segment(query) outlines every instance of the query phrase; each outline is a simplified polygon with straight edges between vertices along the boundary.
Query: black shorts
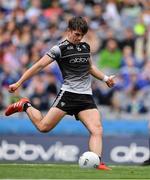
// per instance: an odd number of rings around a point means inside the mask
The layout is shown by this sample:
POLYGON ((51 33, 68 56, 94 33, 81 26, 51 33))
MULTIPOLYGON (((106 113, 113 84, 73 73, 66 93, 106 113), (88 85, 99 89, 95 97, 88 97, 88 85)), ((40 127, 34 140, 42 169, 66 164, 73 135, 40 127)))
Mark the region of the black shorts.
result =
POLYGON ((52 106, 52 107, 56 107, 66 112, 70 115, 74 115, 77 120, 78 118, 78 113, 81 111, 89 109, 94 109, 96 108, 97 110, 97 107, 92 96, 93 95, 83 94, 79 94, 66 91, 60 90, 60 91, 55 100, 52 106))

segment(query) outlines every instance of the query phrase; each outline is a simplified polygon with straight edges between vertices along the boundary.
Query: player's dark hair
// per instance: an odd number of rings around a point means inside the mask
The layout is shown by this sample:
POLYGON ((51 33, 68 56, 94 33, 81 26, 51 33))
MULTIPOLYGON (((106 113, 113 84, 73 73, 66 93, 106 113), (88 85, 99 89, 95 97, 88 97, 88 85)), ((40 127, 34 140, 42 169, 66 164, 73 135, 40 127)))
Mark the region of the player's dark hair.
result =
POLYGON ((84 34, 86 34, 88 31, 88 27, 87 23, 85 19, 81 17, 74 17, 70 19, 68 24, 68 28, 71 30, 78 30, 82 32, 84 34))

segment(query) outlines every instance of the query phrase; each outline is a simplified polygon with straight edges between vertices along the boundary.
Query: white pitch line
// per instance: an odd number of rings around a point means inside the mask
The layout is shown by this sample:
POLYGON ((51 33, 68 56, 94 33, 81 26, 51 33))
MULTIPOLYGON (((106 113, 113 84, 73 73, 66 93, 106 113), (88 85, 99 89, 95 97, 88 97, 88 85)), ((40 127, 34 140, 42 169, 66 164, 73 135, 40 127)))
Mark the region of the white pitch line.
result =
POLYGON ((5 163, 0 163, 0 167, 1 165, 6 166, 4 165, 8 166, 6 165, 12 165, 16 166, 17 165, 22 166, 20 165, 31 166, 37 166, 41 165, 44 166, 48 166, 61 165, 75 166, 77 165, 73 164, 36 164, 24 163, 26 164, 18 163, 11 163, 13 164, 9 163, 7 163, 3 164, 5 163))

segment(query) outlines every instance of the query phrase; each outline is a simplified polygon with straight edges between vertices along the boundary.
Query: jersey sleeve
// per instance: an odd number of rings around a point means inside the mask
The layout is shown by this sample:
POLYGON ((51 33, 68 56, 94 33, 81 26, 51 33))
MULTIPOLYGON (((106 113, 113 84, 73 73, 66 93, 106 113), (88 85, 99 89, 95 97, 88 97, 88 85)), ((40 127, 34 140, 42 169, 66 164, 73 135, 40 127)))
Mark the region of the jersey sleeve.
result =
POLYGON ((54 60, 58 61, 60 59, 61 55, 61 51, 59 47, 59 46, 56 45, 52 47, 46 54, 54 60))

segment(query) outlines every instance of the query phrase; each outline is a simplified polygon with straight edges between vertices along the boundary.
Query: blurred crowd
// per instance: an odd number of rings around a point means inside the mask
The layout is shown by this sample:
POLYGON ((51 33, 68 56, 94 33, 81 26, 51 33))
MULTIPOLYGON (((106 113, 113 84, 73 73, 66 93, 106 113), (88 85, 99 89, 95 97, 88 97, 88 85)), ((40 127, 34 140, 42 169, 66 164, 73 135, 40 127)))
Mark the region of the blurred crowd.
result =
POLYGON ((150 1, 146 0, 59 0, 0 0, 0 90, 0 110, 3 110, 11 102, 13 102, 21 96, 25 96, 30 98, 33 105, 40 110, 46 110, 50 107, 60 88, 63 81, 58 67, 55 62, 48 66, 41 72, 23 84, 23 86, 14 94, 9 94, 7 90, 9 84, 16 82, 21 75, 38 60, 54 45, 59 43, 65 37, 68 20, 73 16, 81 16, 87 19, 89 26, 89 31, 83 40, 89 43, 91 47, 91 52, 93 61, 99 69, 108 75, 116 74, 116 84, 114 88, 110 89, 103 82, 93 79, 92 85, 94 97, 98 105, 110 106, 115 111, 119 112, 140 113, 145 113, 150 112, 150 25, 150 1))

